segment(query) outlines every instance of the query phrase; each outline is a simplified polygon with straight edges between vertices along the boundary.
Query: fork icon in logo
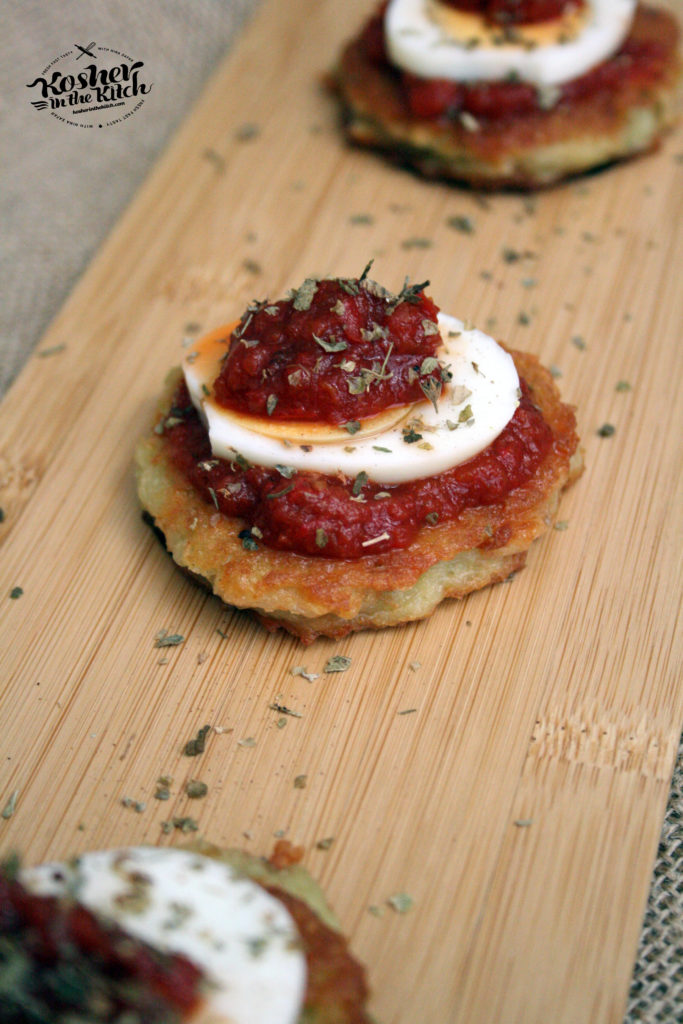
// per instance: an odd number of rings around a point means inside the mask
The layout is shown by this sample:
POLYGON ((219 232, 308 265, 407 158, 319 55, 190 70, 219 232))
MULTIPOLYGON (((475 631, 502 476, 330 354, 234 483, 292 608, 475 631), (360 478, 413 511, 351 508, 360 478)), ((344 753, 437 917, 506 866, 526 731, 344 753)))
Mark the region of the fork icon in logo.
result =
POLYGON ((96 45, 94 41, 88 43, 84 48, 78 44, 74 44, 77 49, 81 51, 76 58, 77 60, 86 54, 94 59, 95 54, 91 52, 91 48, 96 45))

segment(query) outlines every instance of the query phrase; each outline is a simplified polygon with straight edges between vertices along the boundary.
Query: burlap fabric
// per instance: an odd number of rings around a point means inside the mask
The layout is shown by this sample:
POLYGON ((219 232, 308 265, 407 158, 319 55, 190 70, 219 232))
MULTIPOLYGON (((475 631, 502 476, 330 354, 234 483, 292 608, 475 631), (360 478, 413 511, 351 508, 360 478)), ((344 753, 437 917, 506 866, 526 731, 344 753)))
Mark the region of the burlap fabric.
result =
MULTIPOLYGON (((0 39, 0 158, 2 162, 0 214, 0 395, 10 385, 49 323, 200 92, 211 71, 228 50, 258 0, 59 0, 3 0, 0 39), (145 62, 155 93, 125 125, 98 133, 96 146, 89 132, 80 132, 32 109, 26 86, 59 51, 77 43, 85 48, 93 41, 115 47, 145 62)), ((625 1023, 683 1021, 683 745, 674 777, 630 992, 625 1023)))

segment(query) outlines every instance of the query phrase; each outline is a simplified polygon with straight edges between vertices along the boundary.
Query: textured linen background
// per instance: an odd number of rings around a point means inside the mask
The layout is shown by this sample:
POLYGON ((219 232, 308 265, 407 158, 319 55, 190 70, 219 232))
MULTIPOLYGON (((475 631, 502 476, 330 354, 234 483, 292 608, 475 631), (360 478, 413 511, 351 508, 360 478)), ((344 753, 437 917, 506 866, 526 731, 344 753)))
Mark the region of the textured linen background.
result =
MULTIPOLYGON (((162 149, 190 109, 213 69, 239 36, 239 30, 260 0, 59 0, 2 0, 0 42, 0 148, 2 173, 0 195, 0 396, 11 384, 96 250, 122 213, 162 149), (84 46, 93 41, 122 50, 145 63, 145 73, 154 85, 142 108, 124 125, 98 133, 96 146, 90 132, 73 131, 54 118, 41 116, 31 108, 26 86, 61 49, 77 42, 84 46)), ((683 747, 676 769, 636 963, 625 1024, 637 1021, 669 1023, 683 1019, 683 747)))

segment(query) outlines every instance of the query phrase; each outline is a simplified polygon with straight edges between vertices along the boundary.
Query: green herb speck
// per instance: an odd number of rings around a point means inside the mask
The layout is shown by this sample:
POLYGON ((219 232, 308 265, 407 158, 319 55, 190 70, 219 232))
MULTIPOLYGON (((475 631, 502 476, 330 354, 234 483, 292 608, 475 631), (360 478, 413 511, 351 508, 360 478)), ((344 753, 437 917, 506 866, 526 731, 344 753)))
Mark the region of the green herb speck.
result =
POLYGON ((350 657, 342 655, 333 655, 326 663, 323 670, 326 673, 344 672, 350 667, 352 660, 350 657))
POLYGON ((205 751, 206 738, 210 730, 210 725, 206 725, 199 729, 196 737, 188 741, 183 748, 185 756, 192 757, 199 755, 205 751))
POLYGON ((206 796, 208 792, 208 787, 206 783, 196 780, 189 780, 185 787, 185 791, 187 796, 192 799, 200 799, 206 796))

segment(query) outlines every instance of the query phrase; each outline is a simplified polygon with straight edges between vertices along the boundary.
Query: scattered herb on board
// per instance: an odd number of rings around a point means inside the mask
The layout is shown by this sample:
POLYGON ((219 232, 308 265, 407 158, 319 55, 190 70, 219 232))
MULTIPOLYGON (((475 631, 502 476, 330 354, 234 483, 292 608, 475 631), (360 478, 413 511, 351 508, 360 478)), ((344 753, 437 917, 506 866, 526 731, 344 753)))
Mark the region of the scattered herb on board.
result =
POLYGON ((571 338, 572 343, 575 347, 581 351, 586 350, 586 343, 584 338, 580 335, 576 335, 571 338))
POLYGON ((312 682, 319 678, 320 673, 308 673, 306 666, 295 666, 290 669, 290 674, 297 676, 301 676, 309 682, 312 682))
POLYGON ((67 347, 65 343, 62 343, 37 351, 36 355, 41 358, 50 357, 65 351, 67 347))
POLYGON ((22 586, 16 586, 12 588, 9 594, 10 599, 16 600, 22 596, 24 592, 22 586))
POLYGON ((357 213, 359 214, 354 214, 349 217, 349 222, 353 225, 370 225, 374 223, 374 217, 368 213, 357 213))
POLYGON ((276 711, 282 714, 297 718, 303 718, 302 714, 282 704, 277 699, 269 705, 269 709, 276 711))
POLYGON ((250 273, 256 276, 260 275, 262 272, 262 268, 261 264, 257 261, 251 258, 247 258, 242 261, 242 265, 245 270, 250 273))
POLYGON ((598 436, 607 438, 613 436, 615 432, 615 428, 613 424, 606 422, 600 427, 597 431, 598 436))
POLYGON ((16 809, 18 797, 18 790, 14 790, 8 799, 0 815, 4 819, 6 820, 12 817, 16 809))
POLYGON ((183 635, 179 634, 169 634, 167 630, 162 630, 155 636, 154 648, 160 648, 177 646, 183 643, 185 639, 183 635))
POLYGON ((217 173, 222 174, 225 170, 225 161, 221 155, 215 150, 211 148, 208 148, 203 151, 202 156, 210 162, 216 169, 217 173))
POLYGON ((334 841, 334 837, 324 837, 316 842, 316 848, 320 850, 325 851, 330 849, 334 841))
POLYGON ((413 237, 405 239, 401 243, 401 248, 405 250, 416 249, 424 249, 431 248, 433 244, 431 239, 424 237, 413 237))
POLYGON ((294 788, 298 789, 302 789, 306 788, 307 782, 307 774, 300 774, 295 777, 293 782, 294 788))
POLYGON ((410 911, 414 905, 414 900, 410 895, 404 892, 399 892, 389 897, 387 900, 388 905, 392 907, 397 913, 404 914, 410 911))
POLYGON ((569 524, 567 520, 557 520, 554 525, 554 529, 558 531, 567 531, 569 524))
POLYGON ((533 819, 517 819, 513 822, 516 827, 529 827, 533 823, 533 819))
POLYGON ((199 729, 196 737, 186 742, 183 751, 185 756, 192 757, 202 754, 205 750, 206 738, 211 729, 210 725, 206 725, 199 729))
POLYGON ((128 796, 124 796, 121 800, 122 806, 128 809, 132 809, 137 813, 143 813, 146 808, 146 804, 143 802, 134 800, 134 799, 128 796))
POLYGON ((629 392, 631 389, 631 384, 626 380, 619 380, 616 385, 615 390, 619 393, 629 392))
POLYGON ((170 799, 170 786, 172 779, 167 776, 162 776, 157 779, 156 787, 157 787, 154 793, 154 798, 161 801, 165 801, 170 799))
POLYGON ((249 141, 259 136, 260 132, 260 126, 253 122, 246 122, 239 126, 235 133, 235 138, 239 141, 249 141))
POLYGON ((475 228, 472 220, 468 216, 462 215, 455 215, 446 219, 446 225, 462 233, 469 234, 474 233, 475 228))
POLYGON ((323 670, 326 673, 344 672, 350 667, 352 659, 350 657, 342 655, 332 655, 326 663, 323 670))
POLYGON ((175 817, 169 821, 162 822, 161 827, 164 834, 170 834, 174 829, 178 829, 184 834, 191 832, 198 831, 198 822, 192 817, 187 816, 183 817, 175 817))
POLYGON ((409 709, 399 710, 396 715, 402 716, 411 714, 416 713, 418 709, 416 708, 407 708, 409 709))
POLYGON ((527 325, 531 322, 531 318, 529 314, 524 311, 522 311, 518 314, 517 321, 520 325, 527 325))
POLYGON ((188 798, 195 799, 200 799, 206 796, 208 792, 208 787, 206 783, 196 780, 189 780, 185 787, 185 791, 188 798))
POLYGON ((4 509, 0 507, 0 523, 4 522, 5 518, 5 514, 4 509))

